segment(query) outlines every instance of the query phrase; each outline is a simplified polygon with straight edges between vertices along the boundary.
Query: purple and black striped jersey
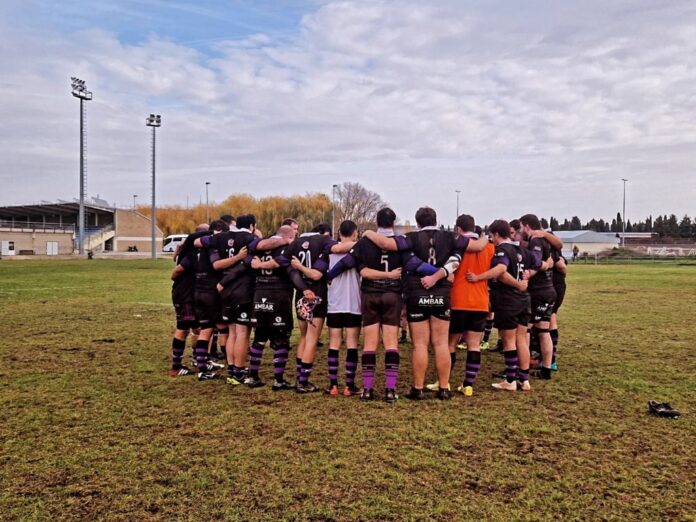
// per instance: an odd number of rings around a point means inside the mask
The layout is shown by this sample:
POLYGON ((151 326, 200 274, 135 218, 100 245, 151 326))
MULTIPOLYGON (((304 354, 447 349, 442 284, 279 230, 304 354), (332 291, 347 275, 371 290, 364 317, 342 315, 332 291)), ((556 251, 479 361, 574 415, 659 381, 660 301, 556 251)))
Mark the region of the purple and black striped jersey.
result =
POLYGON ((553 288, 552 274, 552 270, 542 271, 539 268, 543 262, 547 261, 551 255, 551 247, 548 241, 543 238, 531 238, 528 243, 527 249, 529 250, 535 261, 535 265, 527 267, 538 271, 529 281, 528 290, 530 293, 542 290, 553 288))
POLYGON ((260 269, 255 271, 256 290, 262 289, 283 292, 291 292, 292 286, 288 271, 287 259, 285 254, 290 245, 284 245, 274 249, 263 251, 258 251, 256 254, 262 262, 274 260, 281 266, 273 269, 260 269))
MULTIPOLYGON (((289 266, 293 257, 297 257, 302 264, 308 268, 317 270, 322 273, 326 273, 328 266, 328 257, 332 248, 337 242, 326 235, 315 233, 306 233, 294 240, 286 249, 284 254, 280 256, 278 261, 281 266, 289 266)), ((308 289, 325 298, 327 291, 327 282, 324 276, 318 282, 305 277, 304 274, 300 274, 298 290, 304 290, 308 289)))
MULTIPOLYGON (((248 230, 242 229, 236 231, 224 232, 201 239, 202 244, 208 251, 211 263, 234 256, 244 247, 248 248, 249 254, 253 253, 260 239, 248 230)), ((254 285, 254 274, 249 264, 241 260, 240 264, 246 268, 235 271, 235 277, 227 282, 226 294, 232 300, 242 303, 248 302, 253 299, 254 285)), ((222 271, 222 279, 236 266, 234 265, 222 271)))

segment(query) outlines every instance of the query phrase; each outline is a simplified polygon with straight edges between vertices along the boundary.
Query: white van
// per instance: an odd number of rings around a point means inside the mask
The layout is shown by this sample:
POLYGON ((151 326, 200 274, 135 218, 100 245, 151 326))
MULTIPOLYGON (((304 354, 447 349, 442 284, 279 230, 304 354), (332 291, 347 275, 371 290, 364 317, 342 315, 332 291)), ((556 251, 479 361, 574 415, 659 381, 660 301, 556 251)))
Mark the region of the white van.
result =
POLYGON ((188 234, 175 234, 164 237, 162 251, 165 252, 175 252, 179 244, 183 242, 186 238, 188 234))

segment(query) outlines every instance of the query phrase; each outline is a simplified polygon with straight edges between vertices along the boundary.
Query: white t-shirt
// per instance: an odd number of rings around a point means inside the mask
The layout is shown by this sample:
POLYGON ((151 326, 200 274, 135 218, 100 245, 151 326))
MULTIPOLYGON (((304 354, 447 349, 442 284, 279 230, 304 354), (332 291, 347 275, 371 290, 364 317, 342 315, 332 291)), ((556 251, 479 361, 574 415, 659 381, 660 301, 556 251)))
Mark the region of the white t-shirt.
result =
MULTIPOLYGON (((360 278, 357 270, 353 268, 344 272, 334 279, 328 289, 328 313, 348 313, 360 315, 361 311, 360 282, 360 278)), ((333 268, 339 260, 347 254, 335 254, 331 253, 329 257, 329 269, 333 268)))

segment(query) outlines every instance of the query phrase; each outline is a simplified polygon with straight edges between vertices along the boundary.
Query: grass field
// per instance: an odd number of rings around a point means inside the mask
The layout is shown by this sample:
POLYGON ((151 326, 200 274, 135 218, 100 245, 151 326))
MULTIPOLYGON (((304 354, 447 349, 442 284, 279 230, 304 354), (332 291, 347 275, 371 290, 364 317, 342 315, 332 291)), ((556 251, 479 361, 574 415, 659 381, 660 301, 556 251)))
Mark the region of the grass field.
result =
MULTIPOLYGON (((269 386, 256 390, 228 388, 222 381, 200 383, 192 378, 171 379, 167 375, 173 318, 169 302, 168 261, 34 261, 0 261, 0 484, 0 520, 175 520, 696 520, 696 268, 692 266, 571 266, 566 304, 561 312, 560 370, 549 383, 533 382, 533 393, 512 395, 490 389, 491 371, 502 367, 501 355, 486 354, 474 397, 414 404, 404 399, 393 405, 272 392, 269 386), (668 400, 684 414, 676 421, 648 416, 646 402, 650 399, 668 400)), ((401 395, 408 386, 410 367, 402 356, 401 395)), ((325 353, 321 354, 313 380, 323 385, 325 353)), ((271 376, 270 350, 266 350, 262 372, 268 382, 271 376)), ((462 356, 454 372, 458 382, 463 374, 462 356)))

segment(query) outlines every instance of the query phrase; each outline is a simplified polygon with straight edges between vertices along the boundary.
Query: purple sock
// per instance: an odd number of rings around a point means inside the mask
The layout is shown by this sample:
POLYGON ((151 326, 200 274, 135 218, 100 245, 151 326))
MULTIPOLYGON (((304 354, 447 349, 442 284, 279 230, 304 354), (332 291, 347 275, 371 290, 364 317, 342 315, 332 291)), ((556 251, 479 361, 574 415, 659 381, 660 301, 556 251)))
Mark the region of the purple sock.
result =
POLYGON ((263 350, 265 346, 265 343, 258 342, 254 342, 251 346, 249 351, 250 355, 249 364, 250 376, 256 379, 260 378, 259 377, 259 371, 262 360, 263 350))
POLYGON ((282 382, 284 379, 284 374, 287 362, 289 351, 289 344, 287 340, 285 340, 273 344, 274 356, 274 378, 276 382, 282 382))
POLYGON ((172 345, 172 369, 177 370, 182 369, 182 361, 185 348, 186 341, 175 338, 173 338, 172 345))
POLYGON ((466 360, 465 369, 465 378, 463 384, 465 386, 472 386, 474 383, 478 372, 481 366, 481 352, 468 351, 466 360))
POLYGON ((331 386, 338 386, 339 355, 339 349, 330 348, 328 352, 327 364, 328 366, 328 374, 331 386))
POLYGON ((398 374, 400 359, 398 349, 394 348, 390 349, 388 347, 385 351, 385 365, 386 389, 395 389, 397 384, 398 374))
POLYGON ((374 386, 374 380, 376 361, 376 352, 363 352, 362 357, 362 368, 363 382, 364 388, 368 389, 372 389, 374 386))
POLYGON ((299 378, 299 382, 302 384, 307 384, 309 380, 313 367, 313 363, 309 363, 301 362, 301 370, 299 378))
POLYGON ((358 348, 349 348, 347 352, 345 364, 345 378, 347 386, 354 386, 356 373, 358 364, 358 348))
POLYGON ((506 369, 506 380, 510 383, 514 382, 517 376, 518 363, 517 350, 510 350, 503 352, 506 369))
POLYGON ((199 339, 196 344, 194 350, 196 362, 197 369, 201 372, 206 371, 207 360, 208 350, 208 341, 199 339))

